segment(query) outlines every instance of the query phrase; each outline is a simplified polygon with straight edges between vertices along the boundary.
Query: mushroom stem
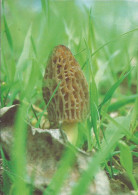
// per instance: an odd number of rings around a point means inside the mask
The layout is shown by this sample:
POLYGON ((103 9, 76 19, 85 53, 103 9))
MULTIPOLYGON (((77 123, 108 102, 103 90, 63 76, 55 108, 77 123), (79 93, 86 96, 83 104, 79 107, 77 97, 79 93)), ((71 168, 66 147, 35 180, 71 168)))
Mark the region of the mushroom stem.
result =
POLYGON ((76 145, 77 140, 78 136, 78 123, 76 122, 69 123, 65 122, 62 124, 62 129, 64 130, 67 135, 68 140, 74 145, 76 145))

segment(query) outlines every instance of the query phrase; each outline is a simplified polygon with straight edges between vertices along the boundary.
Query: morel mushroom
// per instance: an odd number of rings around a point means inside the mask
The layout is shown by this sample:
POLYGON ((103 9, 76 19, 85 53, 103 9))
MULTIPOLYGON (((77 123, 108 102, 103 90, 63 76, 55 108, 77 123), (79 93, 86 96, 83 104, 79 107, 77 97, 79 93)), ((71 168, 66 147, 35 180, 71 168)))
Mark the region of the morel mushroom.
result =
POLYGON ((74 144, 76 143, 78 132, 78 122, 79 122, 87 118, 88 114, 89 106, 89 101, 88 84, 78 63, 75 59, 70 50, 66 46, 62 45, 57 45, 53 50, 48 60, 47 66, 45 72, 43 83, 43 96, 47 105, 54 91, 55 93, 49 104, 47 109, 48 113, 48 117, 51 124, 53 123, 57 125, 61 122, 62 128, 67 134, 68 139, 74 144), (58 88, 56 92, 55 91, 58 85, 58 88))

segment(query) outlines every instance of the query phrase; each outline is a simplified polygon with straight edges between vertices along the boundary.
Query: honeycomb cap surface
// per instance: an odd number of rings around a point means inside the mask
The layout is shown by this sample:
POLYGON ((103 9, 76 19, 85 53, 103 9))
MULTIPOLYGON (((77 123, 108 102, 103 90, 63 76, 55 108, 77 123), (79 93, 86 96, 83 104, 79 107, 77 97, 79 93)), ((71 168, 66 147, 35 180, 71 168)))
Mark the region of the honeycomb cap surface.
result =
POLYGON ((58 123, 59 121, 66 122, 77 122, 81 121, 87 117, 89 108, 89 101, 88 84, 78 63, 71 52, 66 46, 62 45, 57 45, 53 50, 48 59, 47 68, 46 66, 43 82, 43 95, 46 105, 49 101, 53 93, 58 85, 60 85, 59 86, 55 94, 49 104, 47 109, 50 122, 56 122, 58 123))

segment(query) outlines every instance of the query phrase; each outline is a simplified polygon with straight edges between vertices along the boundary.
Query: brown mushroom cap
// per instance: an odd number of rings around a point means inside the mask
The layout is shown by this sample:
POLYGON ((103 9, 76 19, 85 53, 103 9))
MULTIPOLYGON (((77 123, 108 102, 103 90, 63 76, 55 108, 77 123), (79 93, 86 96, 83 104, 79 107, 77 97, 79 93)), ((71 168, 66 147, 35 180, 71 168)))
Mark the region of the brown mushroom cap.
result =
POLYGON ((54 96, 49 104, 47 109, 48 111, 48 115, 50 122, 60 123, 59 122, 59 121, 66 122, 78 122, 86 118, 88 114, 89 106, 89 101, 88 84, 78 63, 75 59, 71 52, 67 47, 62 45, 57 45, 53 50, 50 56, 49 57, 47 65, 45 72, 43 83, 43 96, 46 103, 47 105, 49 101, 49 100, 57 86, 60 83, 59 87, 54 96))

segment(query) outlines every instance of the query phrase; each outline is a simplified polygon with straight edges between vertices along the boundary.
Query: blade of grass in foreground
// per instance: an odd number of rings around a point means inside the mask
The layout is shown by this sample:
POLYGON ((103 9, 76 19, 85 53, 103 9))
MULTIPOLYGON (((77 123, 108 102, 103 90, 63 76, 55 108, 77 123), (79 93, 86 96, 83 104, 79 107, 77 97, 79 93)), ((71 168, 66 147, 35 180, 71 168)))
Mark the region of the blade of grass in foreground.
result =
MULTIPOLYGON (((26 167, 26 146, 27 128, 27 124, 25 121, 25 117, 28 110, 28 104, 24 103, 25 101, 30 102, 32 98, 33 93, 32 90, 38 80, 37 81, 38 68, 37 64, 33 64, 30 75, 29 76, 27 84, 26 81, 22 82, 23 81, 18 80, 18 82, 21 82, 22 86, 21 90, 20 99, 22 103, 19 108, 17 113, 16 114, 16 119, 14 127, 14 139, 12 151, 12 159, 13 167, 15 178, 15 180, 13 184, 13 194, 16 195, 28 195, 29 193, 29 188, 25 182, 27 176, 26 167)), ((21 65, 22 67, 22 62, 21 65)))
POLYGON ((25 180, 26 166, 26 151, 25 153, 26 147, 26 133, 27 125, 24 120, 24 116, 25 116, 27 110, 27 106, 23 104, 24 105, 21 105, 19 110, 18 110, 16 119, 14 135, 14 140, 12 152, 12 156, 13 168, 15 176, 15 181, 13 185, 13 194, 16 195, 22 195, 26 194, 27 195, 28 193, 27 187, 24 178, 25 180))

